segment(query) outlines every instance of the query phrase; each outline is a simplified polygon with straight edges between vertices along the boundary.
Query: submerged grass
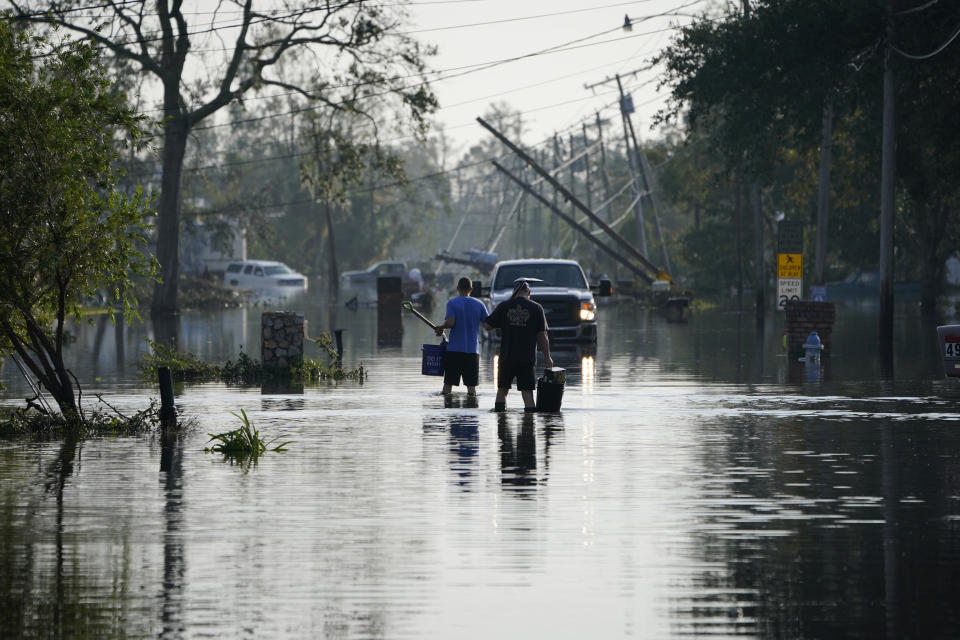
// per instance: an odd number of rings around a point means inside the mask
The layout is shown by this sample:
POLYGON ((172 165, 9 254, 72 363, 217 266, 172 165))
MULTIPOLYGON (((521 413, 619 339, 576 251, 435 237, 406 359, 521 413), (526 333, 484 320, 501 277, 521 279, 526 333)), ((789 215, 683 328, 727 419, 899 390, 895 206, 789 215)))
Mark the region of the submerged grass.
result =
POLYGON ((149 407, 130 416, 123 415, 108 405, 109 411, 99 408, 87 413, 79 420, 69 420, 60 414, 40 412, 32 408, 17 408, 0 413, 0 437, 5 438, 31 437, 39 440, 58 439, 69 436, 78 438, 100 437, 138 436, 156 430, 160 424, 158 406, 156 400, 151 400, 149 407))

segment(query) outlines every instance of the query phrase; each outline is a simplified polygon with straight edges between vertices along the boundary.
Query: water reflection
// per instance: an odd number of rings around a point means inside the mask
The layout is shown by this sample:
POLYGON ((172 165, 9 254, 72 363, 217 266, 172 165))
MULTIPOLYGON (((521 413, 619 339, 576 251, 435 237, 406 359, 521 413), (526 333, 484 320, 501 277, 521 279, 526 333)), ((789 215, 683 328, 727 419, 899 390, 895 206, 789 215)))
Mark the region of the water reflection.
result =
POLYGON ((501 482, 504 488, 510 490, 520 497, 532 498, 538 484, 535 427, 535 413, 519 413, 519 426, 512 420, 509 412, 499 412, 497 416, 497 431, 499 443, 501 470, 501 482))
MULTIPOLYGON (((449 438, 449 460, 448 465, 456 485, 463 491, 470 491, 478 476, 478 461, 480 450, 480 424, 478 411, 460 411, 437 413, 438 407, 430 404, 424 406, 423 430, 425 434, 446 434, 449 438)), ((462 409, 477 410, 479 405, 477 397, 461 394, 448 394, 439 396, 443 409, 462 409)))
MULTIPOLYGON (((323 307, 311 311, 311 334, 348 317, 344 359, 363 362, 372 374, 369 384, 320 385, 277 396, 218 384, 186 385, 177 400, 182 415, 196 416, 198 429, 146 438, 94 438, 83 443, 0 442, 0 635, 7 637, 189 637, 490 638, 508 628, 519 637, 673 637, 948 638, 960 628, 960 612, 952 604, 960 587, 960 428, 960 382, 943 379, 936 349, 917 345, 925 321, 905 316, 895 379, 881 380, 870 340, 877 328, 873 318, 841 315, 819 383, 805 382, 806 369, 780 355, 780 316, 771 316, 763 332, 730 313, 697 314, 686 326, 663 322, 639 309, 609 308, 596 350, 556 349, 569 373, 562 413, 492 412, 494 355, 485 345, 479 398, 438 395, 438 379, 420 376, 420 344, 433 340, 423 323, 407 322, 402 346, 377 349, 375 309, 333 312, 323 307), (286 454, 262 457, 256 473, 245 474, 202 453, 207 436, 237 422, 230 412, 258 405, 257 428, 297 441, 286 454), (484 616, 463 615, 465 601, 484 616)), ((149 325, 104 325, 98 320, 77 327, 70 355, 82 380, 94 373, 112 379, 105 389, 119 409, 142 408, 149 394, 131 378, 149 325), (127 378, 110 369, 116 357, 127 361, 127 378)), ((259 310, 181 316, 180 346, 222 361, 259 333, 259 310)), ((7 402, 19 401, 13 367, 6 367, 7 402)))
POLYGON ((175 425, 161 429, 161 452, 160 483, 163 502, 163 571, 161 601, 161 638, 174 639, 183 637, 185 630, 183 622, 183 601, 185 588, 186 566, 183 527, 184 522, 183 459, 183 443, 179 426, 175 425))

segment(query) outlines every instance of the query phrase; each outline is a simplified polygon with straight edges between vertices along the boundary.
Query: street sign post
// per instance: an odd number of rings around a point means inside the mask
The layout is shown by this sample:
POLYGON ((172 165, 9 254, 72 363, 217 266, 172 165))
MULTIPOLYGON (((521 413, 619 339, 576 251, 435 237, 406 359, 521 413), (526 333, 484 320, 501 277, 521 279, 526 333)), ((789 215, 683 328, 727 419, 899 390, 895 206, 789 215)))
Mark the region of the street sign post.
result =
POLYGON ((777 308, 784 311, 787 301, 802 299, 803 285, 802 287, 803 258, 802 253, 778 253, 777 260, 778 269, 777 288, 777 308))

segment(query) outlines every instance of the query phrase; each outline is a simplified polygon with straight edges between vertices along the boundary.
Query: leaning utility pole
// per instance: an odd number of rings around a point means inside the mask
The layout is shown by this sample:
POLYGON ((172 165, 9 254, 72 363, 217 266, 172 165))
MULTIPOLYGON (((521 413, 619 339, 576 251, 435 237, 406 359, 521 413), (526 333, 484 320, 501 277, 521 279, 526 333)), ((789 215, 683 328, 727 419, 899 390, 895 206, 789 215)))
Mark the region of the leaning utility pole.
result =
POLYGON ((607 234, 612 239, 627 251, 629 255, 636 259, 653 274, 658 274, 663 271, 650 261, 645 256, 588 208, 546 170, 526 153, 483 119, 478 117, 477 122, 489 131, 542 177, 562 196, 569 201, 607 234))
POLYGON ((644 256, 648 257, 648 252, 645 229, 645 223, 642 203, 644 190, 638 178, 639 169, 636 165, 635 159, 630 140, 630 130, 632 124, 629 118, 627 99, 623 91, 619 73, 616 80, 620 95, 619 104, 624 131, 625 151, 627 157, 629 170, 634 188, 636 219, 636 226, 641 250, 644 256))
POLYGON ((496 168, 544 205, 576 230, 586 237, 600 249, 625 266, 632 272, 649 284, 654 279, 648 272, 636 266, 626 258, 612 249, 593 235, 589 230, 577 222, 572 216, 565 213, 557 206, 549 202, 541 195, 537 193, 531 185, 512 173, 494 160, 493 163, 496 168))

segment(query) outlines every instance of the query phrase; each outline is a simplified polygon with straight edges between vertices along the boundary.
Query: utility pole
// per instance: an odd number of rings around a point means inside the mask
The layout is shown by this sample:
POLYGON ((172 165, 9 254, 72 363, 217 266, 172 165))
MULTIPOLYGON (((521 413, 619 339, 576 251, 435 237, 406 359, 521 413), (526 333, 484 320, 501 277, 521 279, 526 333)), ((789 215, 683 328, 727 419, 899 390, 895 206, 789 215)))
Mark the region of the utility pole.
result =
MULTIPOLYGON (((592 186, 589 154, 584 158, 585 176, 585 185, 587 205, 593 211, 592 200, 592 186)), ((582 124, 583 145, 584 151, 589 147, 588 138, 587 125, 585 121, 582 124)), ((599 250, 595 251, 593 263, 591 266, 591 271, 599 272, 599 258, 600 260, 599 250)), ((592 223, 588 223, 588 229, 593 229, 592 223)))
MULTIPOLYGON (((643 193, 651 200, 655 229, 660 246, 664 267, 670 274, 669 260, 660 225, 658 209, 648 180, 645 160, 639 146, 630 115, 631 111, 624 110, 624 118, 629 131, 635 161, 642 183, 643 193)), ((617 81, 622 101, 625 99, 619 75, 617 81)))
MULTIPOLYGON (((761 194, 760 183, 755 179, 751 184, 750 190, 753 212, 754 225, 755 273, 755 310, 758 326, 762 326, 765 310, 765 272, 763 238, 763 223, 761 194)), ((751 10, 750 0, 742 0, 742 12, 744 17, 749 19, 751 10)))
POLYGON ((493 163, 496 168, 552 211, 558 216, 613 258, 625 266, 632 272, 649 284, 654 279, 651 275, 631 262, 624 256, 611 249, 608 245, 597 238, 587 229, 578 223, 573 216, 565 213, 557 206, 550 203, 541 195, 536 192, 533 187, 512 173, 494 160, 493 163))
MULTIPOLYGON (((550 257, 554 257, 557 248, 558 234, 556 219, 551 215, 548 225, 550 230, 549 239, 550 257)), ((559 165, 559 158, 560 154, 558 137, 555 131, 553 139, 553 174, 556 175, 559 165)), ((553 206, 558 207, 558 193, 554 189, 553 196, 553 206)))
POLYGON ((605 148, 602 126, 602 122, 598 111, 596 114, 596 124, 598 131, 598 137, 600 145, 601 163, 601 173, 604 189, 604 201, 607 203, 605 207, 606 211, 606 221, 609 222, 612 220, 611 209, 609 175, 607 171, 605 148))
POLYGON ((504 144, 553 187, 555 191, 568 200, 598 226, 611 238, 626 250, 628 254, 637 260, 653 274, 658 274, 661 270, 632 245, 613 229, 599 218, 545 169, 526 153, 483 119, 478 117, 476 121, 489 131, 504 144))
POLYGON ((624 132, 625 150, 628 162, 628 166, 633 186, 633 192, 636 200, 635 207, 636 216, 635 221, 641 251, 645 257, 649 257, 645 229, 645 225, 642 202, 643 198, 643 189, 639 181, 632 151, 629 134, 630 130, 626 96, 624 94, 618 73, 616 80, 620 96, 620 110, 624 132))
POLYGON ((893 282, 894 252, 893 240, 894 222, 895 172, 895 78, 892 63, 892 39, 893 35, 892 0, 885 0, 886 24, 886 39, 884 51, 882 150, 880 243, 880 295, 879 344, 884 365, 892 374, 893 328, 893 305, 894 301, 893 282))
MULTIPOLYGON (((642 249, 647 256, 647 248, 645 228, 642 206, 643 197, 649 197, 654 217, 654 227, 661 250, 661 257, 665 269, 670 273, 670 264, 667 248, 663 238, 659 217, 659 208, 650 185, 646 163, 638 143, 631 116, 633 110, 631 97, 624 93, 620 74, 615 74, 613 79, 608 78, 600 82, 584 86, 589 89, 615 80, 620 94, 620 107, 624 130, 624 138, 627 150, 628 167, 631 171, 631 177, 635 185, 634 190, 634 195, 637 200, 637 223, 642 249)), ((630 72, 630 74, 637 74, 640 69, 630 72)), ((599 129, 599 114, 597 118, 599 129)))

